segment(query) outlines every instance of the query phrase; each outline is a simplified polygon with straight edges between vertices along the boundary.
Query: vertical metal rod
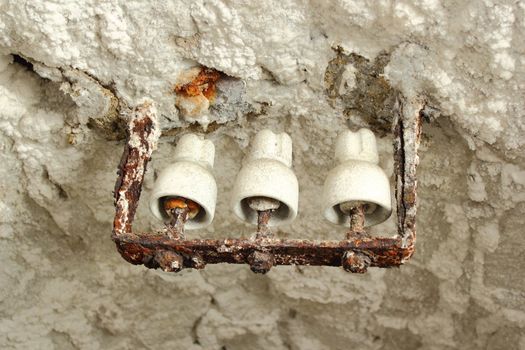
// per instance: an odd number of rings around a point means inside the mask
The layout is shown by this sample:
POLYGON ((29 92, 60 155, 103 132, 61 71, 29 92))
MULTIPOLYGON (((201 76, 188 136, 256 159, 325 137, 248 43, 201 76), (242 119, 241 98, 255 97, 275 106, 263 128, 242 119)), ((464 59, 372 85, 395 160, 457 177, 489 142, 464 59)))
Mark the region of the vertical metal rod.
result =
POLYGON ((364 205, 358 205, 348 209, 348 214, 350 218, 350 229, 347 233, 347 238, 350 239, 355 238, 355 236, 362 236, 366 235, 364 228, 365 218, 364 209, 364 205))
MULTIPOLYGON (((144 178, 144 174, 153 151, 156 147, 157 142, 160 135, 160 127, 157 118, 157 112, 153 102, 149 100, 145 100, 144 102, 133 109, 128 126, 128 135, 127 140, 118 169, 118 176, 115 184, 114 197, 114 203, 116 210, 113 226, 113 237, 132 232, 132 223, 134 219, 142 189, 142 185, 144 178)), ((118 249, 123 248, 120 245, 118 249)))
POLYGON ((364 207, 363 205, 359 205, 350 209, 349 215, 350 217, 350 231, 355 232, 363 232, 364 230, 365 215, 364 214, 364 207))
MULTIPOLYGON (((275 262, 273 255, 263 250, 256 250, 248 257, 248 261, 251 270, 255 273, 265 274, 271 269, 275 262)), ((268 225, 273 209, 267 210, 257 210, 257 223, 258 225, 255 239, 270 238, 274 236, 268 225)))
POLYGON ((257 219, 257 225, 258 223, 256 238, 270 237, 273 235, 271 231, 268 226, 269 220, 270 220, 272 211, 270 210, 265 210, 263 211, 257 211, 258 218, 257 219))
POLYGON ((185 239, 184 232, 184 226, 188 219, 190 209, 187 207, 183 208, 174 208, 168 211, 171 217, 167 232, 168 237, 172 239, 185 239))
MULTIPOLYGON (((347 239, 353 239, 357 237, 362 237, 367 235, 364 229, 365 215, 364 211, 365 207, 363 204, 345 208, 350 218, 350 229, 347 235, 347 239)), ((371 262, 369 257, 361 253, 357 253, 353 251, 346 251, 342 258, 342 266, 345 271, 356 273, 365 273, 371 262)))

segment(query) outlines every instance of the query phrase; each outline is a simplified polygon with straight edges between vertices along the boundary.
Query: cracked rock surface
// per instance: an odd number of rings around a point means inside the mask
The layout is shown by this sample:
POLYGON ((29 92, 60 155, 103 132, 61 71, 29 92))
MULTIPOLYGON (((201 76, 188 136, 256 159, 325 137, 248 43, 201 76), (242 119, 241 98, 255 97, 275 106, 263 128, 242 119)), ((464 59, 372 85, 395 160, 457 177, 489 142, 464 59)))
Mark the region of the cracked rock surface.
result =
MULTIPOLYGON (((525 349, 525 235, 525 4, 515 1, 334 1, 306 0, 251 2, 216 0, 179 2, 111 1, 0 1, 0 349, 336 349, 525 349), (396 95, 427 100, 420 152, 418 234, 415 256, 403 267, 389 270, 370 269, 366 275, 353 275, 336 268, 306 267, 277 267, 264 276, 252 274, 248 266, 220 265, 173 274, 131 265, 122 260, 110 239, 113 214, 112 192, 124 137, 121 117, 144 96, 156 101, 163 134, 146 176, 143 195, 136 222, 137 230, 151 230, 159 227, 146 204, 156 174, 167 165, 179 136, 189 131, 204 133, 216 146, 215 173, 219 189, 214 225, 187 236, 219 238, 225 234, 250 236, 254 229, 235 218, 230 207, 231 188, 250 140, 263 127, 290 134, 294 143, 294 168, 300 184, 299 218, 292 224, 279 229, 277 236, 316 239, 342 239, 345 230, 324 221, 317 202, 325 176, 333 165, 334 138, 342 128, 370 127, 379 135, 380 164, 391 176, 393 168, 389 111, 396 95), (194 81, 189 100, 200 102, 197 115, 186 115, 177 108, 176 84, 187 84, 203 66, 220 72, 219 81, 194 81)), ((394 218, 372 229, 377 234, 395 233, 394 218)))

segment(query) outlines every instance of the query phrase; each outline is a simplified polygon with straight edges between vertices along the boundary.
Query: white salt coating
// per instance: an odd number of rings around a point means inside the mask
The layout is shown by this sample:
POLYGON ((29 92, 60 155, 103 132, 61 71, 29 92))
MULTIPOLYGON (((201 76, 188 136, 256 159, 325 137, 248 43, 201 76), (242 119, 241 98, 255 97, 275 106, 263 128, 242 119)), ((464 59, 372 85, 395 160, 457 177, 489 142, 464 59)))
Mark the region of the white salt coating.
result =
MULTIPOLYGON (((525 349, 524 281, 525 148, 525 4, 521 1, 301 1, 234 2, 230 1, 153 2, 119 1, 93 2, 0 0, 0 279, 0 349, 111 349, 148 348, 191 349, 525 349), (162 129, 187 128, 191 122, 205 122, 216 147, 217 210, 213 226, 190 237, 249 236, 254 228, 235 219, 229 205, 233 182, 251 138, 261 129, 290 133, 294 146, 293 167, 300 184, 299 215, 292 225, 281 227, 278 236, 317 239, 336 239, 345 236, 341 229, 324 221, 319 211, 319 194, 328 171, 333 165, 334 140, 342 128, 378 127, 355 101, 339 98, 329 101, 324 84, 328 63, 337 56, 337 50, 354 58, 337 72, 336 94, 367 97, 373 106, 381 101, 364 81, 363 60, 385 62, 383 88, 390 86, 408 98, 421 96, 429 102, 420 153, 418 235, 415 255, 402 269, 372 270, 364 276, 349 275, 336 268, 280 267, 263 276, 252 274, 247 266, 209 266, 205 270, 168 274, 130 265, 120 258, 110 238, 113 215, 112 191, 123 146, 87 124, 91 118, 111 117, 112 93, 124 109, 136 105, 144 96, 156 102, 162 129), (226 88, 202 118, 180 118, 173 89, 182 73, 202 64, 239 79, 235 97, 226 88), (15 61, 13 53, 33 64, 33 71, 15 61)), ((146 176, 143 198, 148 198, 156 173, 170 163, 177 136, 162 137, 146 176)), ((380 166, 392 173, 391 138, 378 139, 380 166)), ((142 200, 137 216, 137 230, 159 228, 142 200)), ((372 231, 383 234, 395 233, 394 217, 372 231)))

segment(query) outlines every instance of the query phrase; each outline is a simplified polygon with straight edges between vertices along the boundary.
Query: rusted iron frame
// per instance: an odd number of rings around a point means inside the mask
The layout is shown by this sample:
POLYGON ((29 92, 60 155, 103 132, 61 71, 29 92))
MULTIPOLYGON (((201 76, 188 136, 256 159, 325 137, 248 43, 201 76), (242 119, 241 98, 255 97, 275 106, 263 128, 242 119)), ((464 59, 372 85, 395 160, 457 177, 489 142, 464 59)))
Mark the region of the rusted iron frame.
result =
POLYGON ((213 239, 199 239, 187 240, 173 235, 148 233, 136 234, 132 233, 132 224, 140 196, 145 171, 159 136, 160 131, 152 102, 145 102, 135 108, 129 121, 128 138, 118 171, 118 176, 114 192, 116 209, 112 237, 120 253, 125 260, 133 264, 142 264, 150 268, 160 268, 166 271, 178 271, 184 267, 202 269, 207 264, 225 263, 242 264, 249 264, 254 272, 267 272, 273 265, 343 266, 347 271, 363 273, 369 266, 387 268, 401 265, 413 255, 416 236, 416 170, 419 160, 417 153, 421 134, 421 112, 424 106, 423 102, 416 100, 408 101, 399 99, 394 112, 395 116, 393 124, 398 226, 398 234, 393 237, 372 237, 360 234, 348 234, 347 238, 340 241, 322 241, 291 239, 280 239, 270 236, 258 235, 252 239, 230 238, 217 240, 213 239))

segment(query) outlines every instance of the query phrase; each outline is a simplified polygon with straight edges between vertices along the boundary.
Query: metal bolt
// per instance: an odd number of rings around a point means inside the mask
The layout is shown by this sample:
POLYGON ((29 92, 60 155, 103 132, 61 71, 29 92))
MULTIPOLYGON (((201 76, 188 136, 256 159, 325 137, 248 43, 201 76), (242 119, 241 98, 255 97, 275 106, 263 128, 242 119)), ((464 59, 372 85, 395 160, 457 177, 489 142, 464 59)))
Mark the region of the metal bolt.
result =
MULTIPOLYGON (((365 213, 376 210, 368 204, 360 201, 350 201, 339 204, 339 208, 343 213, 350 216, 350 229, 347 235, 347 239, 353 239, 368 236, 364 229, 365 213)), ((369 257, 361 253, 357 253, 353 251, 348 251, 343 254, 342 263, 343 269, 348 272, 357 273, 365 273, 371 262, 369 257)))
POLYGON ((340 204, 339 207, 342 213, 347 214, 350 218, 350 229, 347 235, 347 239, 352 239, 358 237, 368 237, 368 235, 364 228, 365 218, 365 214, 373 212, 376 208, 375 204, 358 201, 349 201, 340 204))
POLYGON ((257 211, 258 215, 258 219, 257 238, 270 237, 273 235, 268 226, 268 225, 272 212, 276 210, 281 206, 281 202, 275 199, 259 196, 261 197, 253 197, 248 199, 248 205, 252 210, 257 211))
POLYGON ((203 258, 198 254, 194 254, 191 259, 193 263, 193 268, 198 269, 204 269, 206 265, 206 264, 203 258))
POLYGON ((254 273, 258 273, 265 274, 272 268, 275 262, 273 255, 265 252, 257 251, 253 251, 248 258, 248 263, 250 264, 250 268, 254 273))
POLYGON ((344 270, 348 272, 357 273, 366 273, 368 268, 372 262, 369 257, 361 253, 357 253, 353 251, 348 251, 343 254, 342 265, 344 270))
POLYGON ((170 218, 169 229, 167 232, 168 236, 173 239, 184 239, 184 226, 187 221, 196 217, 201 209, 198 204, 188 199, 180 197, 171 197, 163 200, 163 208, 170 218))
POLYGON ((183 260, 182 256, 178 254, 168 250, 158 250, 155 255, 155 260, 161 269, 166 272, 178 272, 182 270, 183 266, 183 260))

